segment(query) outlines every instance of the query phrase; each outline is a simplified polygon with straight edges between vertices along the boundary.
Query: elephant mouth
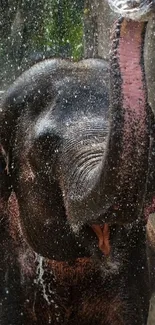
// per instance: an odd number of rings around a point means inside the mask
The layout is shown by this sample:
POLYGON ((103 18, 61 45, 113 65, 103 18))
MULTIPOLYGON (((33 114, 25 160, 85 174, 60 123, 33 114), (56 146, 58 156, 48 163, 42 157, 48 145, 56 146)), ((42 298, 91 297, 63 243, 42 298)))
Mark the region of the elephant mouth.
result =
POLYGON ((154 12, 155 8, 155 4, 154 0, 143 0, 145 1, 137 0, 108 0, 109 5, 114 12, 118 14, 119 14, 125 18, 130 18, 128 19, 143 21, 147 21, 150 16, 150 14, 154 12))
POLYGON ((105 256, 108 256, 110 253, 111 248, 110 247, 110 235, 109 226, 106 222, 103 226, 101 226, 97 224, 93 224, 91 227, 97 236, 98 238, 98 244, 99 248, 105 256))

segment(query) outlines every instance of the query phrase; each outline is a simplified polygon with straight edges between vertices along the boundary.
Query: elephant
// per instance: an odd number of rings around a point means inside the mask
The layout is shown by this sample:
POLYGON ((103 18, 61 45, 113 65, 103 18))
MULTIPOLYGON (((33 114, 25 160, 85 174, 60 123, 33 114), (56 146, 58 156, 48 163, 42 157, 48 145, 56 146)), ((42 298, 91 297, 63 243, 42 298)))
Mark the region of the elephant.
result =
MULTIPOLYGON (((132 324, 136 323, 145 324, 144 317, 147 318, 149 287, 148 289, 145 243, 145 221, 141 219, 133 221, 129 224, 110 224, 110 253, 107 257, 98 247, 98 238, 92 228, 80 230, 79 235, 64 224, 67 218, 60 185, 64 180, 60 173, 66 158, 62 154, 63 149, 58 146, 61 141, 59 131, 65 139, 70 139, 72 134, 76 136, 67 147, 70 157, 70 162, 74 165, 74 151, 83 140, 83 150, 85 144, 90 162, 95 164, 95 157, 90 157, 91 149, 97 147, 97 159, 101 158, 99 152, 101 141, 108 136, 109 128, 108 114, 109 100, 109 78, 108 65, 103 61, 94 59, 71 65, 76 68, 75 72, 71 71, 69 79, 65 69, 64 76, 59 70, 61 66, 69 66, 70 62, 51 60, 43 62, 31 69, 45 68, 46 64, 51 67, 50 74, 53 85, 55 77, 56 86, 60 88, 57 93, 52 91, 53 98, 52 103, 55 117, 53 135, 53 141, 49 137, 49 126, 46 114, 51 102, 50 94, 43 97, 43 89, 34 76, 34 85, 32 85, 33 76, 27 83, 24 75, 23 86, 20 79, 15 85, 17 93, 15 101, 15 94, 5 94, 1 104, 2 109, 7 102, 7 108, 4 121, 8 121, 2 132, 7 132, 8 137, 4 136, 2 141, 3 153, 1 160, 1 167, 4 171, 1 175, 5 178, 1 184, 7 184, 6 189, 2 186, 1 197, 7 200, 12 188, 17 198, 20 212, 18 219, 19 226, 14 226, 15 218, 9 218, 9 234, 15 228, 17 233, 21 232, 22 240, 18 239, 19 235, 9 239, 13 252, 8 254, 13 260, 17 270, 16 276, 9 271, 11 279, 11 287, 17 288, 23 287, 16 297, 21 297, 16 300, 17 307, 20 301, 28 300, 27 296, 34 298, 32 289, 27 289, 28 294, 25 298, 24 284, 20 283, 21 276, 24 272, 25 283, 32 283, 37 276, 38 267, 35 263, 35 255, 32 259, 32 276, 26 274, 27 265, 23 266, 20 258, 22 245, 25 238, 34 251, 45 257, 45 264, 51 261, 50 271, 46 270, 48 281, 51 277, 51 271, 56 274, 56 281, 50 280, 51 290, 56 287, 54 302, 59 293, 58 310, 53 310, 51 303, 49 315, 52 324, 57 324, 57 313, 59 313, 59 324, 74 324, 78 323, 85 324, 93 323, 104 324, 132 324), (33 244, 33 233, 31 238, 26 233, 23 214, 27 217, 31 201, 35 210, 34 226, 30 225, 33 232, 35 228, 35 221, 41 217, 40 212, 47 217, 49 208, 52 219, 44 220, 38 238, 41 244, 33 244), (35 120, 37 124, 37 132, 39 132, 39 139, 35 139, 33 150, 29 157, 31 165, 27 162, 27 151, 30 143, 24 139, 25 132, 29 133, 35 120), (80 118, 82 124, 77 123, 78 111, 81 107, 91 115, 91 121, 85 117, 80 118), (34 171, 39 168, 38 178, 35 187, 31 190, 30 184, 34 177, 34 171), (45 121, 47 133, 45 139, 41 129, 45 121), (31 116, 28 116, 27 108, 31 104, 31 116), (78 73, 78 65, 82 66, 84 71, 78 73), (74 111, 76 114, 73 121, 69 119, 74 111), (135 307, 136 315, 128 311, 135 307), (16 278, 17 284, 12 284, 12 277, 16 278), (11 98, 15 104, 15 108, 12 107, 11 98), (64 160, 58 165, 62 155, 64 160), (35 118, 38 110, 39 119, 35 118), (134 301, 137 295, 138 304, 134 301), (22 86, 23 92, 17 88, 22 86), (71 289, 74 293, 71 299, 71 289), (22 114, 17 111, 20 107, 22 114), (84 77, 84 86, 81 82, 84 77), (57 183, 60 175, 60 184, 57 183), (64 273, 66 278, 61 279, 64 273), (48 171, 50 171, 50 176, 48 179, 48 171), (22 98, 27 95, 27 100, 22 98), (84 122, 85 128, 81 129, 84 122), (93 145, 88 145, 91 140, 93 145), (54 232, 50 228, 51 223, 54 232), (27 204, 23 203, 26 198, 27 204), (25 105, 21 109, 20 105, 25 105), (45 230, 49 230, 49 235, 45 230), (10 142, 8 151, 8 142, 10 142)), ((21 324, 25 323, 36 324, 42 324, 42 318, 36 304, 37 321, 31 318, 27 321, 27 308, 20 304, 24 320, 11 313, 12 324, 21 324)), ((8 324, 10 317, 7 307, 2 320, 3 325, 8 324)), ((22 255, 26 255, 24 249, 30 257, 35 253, 23 246, 22 255)), ((86 152, 81 153, 84 162, 86 152)), ((28 79, 31 74, 32 70, 27 73, 28 79)), ((6 249, 3 244, 3 250, 6 256, 6 249)), ((44 89, 48 92, 46 84, 44 89)), ((13 308, 14 312, 19 308, 13 308)), ((46 293, 50 296, 50 292, 46 293)), ((11 296, 9 300, 11 304, 11 296)))
MULTIPOLYGON (((147 323, 150 293, 149 286, 149 275, 146 251, 146 228, 145 207, 151 150, 150 133, 153 118, 148 104, 143 61, 143 49, 146 23, 138 21, 152 10, 146 3, 137 4, 130 10, 131 3, 124 1, 125 7, 121 8, 122 1, 118 8, 126 16, 133 19, 120 18, 115 25, 112 37, 112 44, 110 66, 103 60, 90 59, 75 63, 66 60, 50 59, 38 63, 22 74, 5 93, 0 104, 1 182, 1 197, 2 207, 1 220, 3 227, 4 240, 1 244, 2 264, 6 265, 6 274, 2 273, 3 294, 1 299, 2 311, 2 325, 29 324, 54 324, 143 325, 147 323), (9 317, 9 307, 12 297, 16 297, 12 314, 9 317), (6 255, 12 258, 14 274, 11 273, 12 266, 6 263, 6 255), (16 311, 19 304, 21 312, 17 317, 16 311), (5 292, 6 283, 9 283, 9 291, 5 292), (42 293, 39 292, 42 284, 42 293)), ((113 6, 117 9, 117 0, 113 6)))

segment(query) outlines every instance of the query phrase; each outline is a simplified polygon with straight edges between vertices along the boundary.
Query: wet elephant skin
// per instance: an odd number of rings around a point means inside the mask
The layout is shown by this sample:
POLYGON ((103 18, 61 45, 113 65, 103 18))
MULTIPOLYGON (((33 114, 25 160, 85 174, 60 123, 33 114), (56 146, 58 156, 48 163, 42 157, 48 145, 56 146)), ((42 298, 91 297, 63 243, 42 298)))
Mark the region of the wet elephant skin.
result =
POLYGON ((144 317, 147 313, 148 308, 147 303, 147 272, 144 237, 145 233, 145 226, 141 223, 135 225, 134 222, 130 227, 124 226, 119 226, 111 228, 111 254, 109 258, 95 263, 89 258, 78 259, 73 262, 60 262, 46 259, 36 254, 25 241, 23 234, 19 230, 19 213, 18 206, 15 194, 12 194, 9 200, 9 215, 4 219, 9 221, 1 226, 0 275, 1 290, 0 303, 1 307, 0 320, 1 325, 25 325, 29 324, 33 325, 54 324, 79 324, 83 325, 90 324, 117 325, 146 324, 144 317))
POLYGON ((70 227, 70 215, 65 214, 66 208, 63 191, 68 173, 65 168, 67 162, 74 177, 69 179, 70 189, 70 195, 80 195, 80 191, 85 191, 85 185, 92 187, 82 168, 83 162, 87 162, 87 172, 92 165, 95 171, 105 150, 109 130, 108 67, 105 62, 98 60, 89 60, 81 63, 81 68, 55 60, 51 60, 46 63, 51 73, 39 76, 38 66, 34 67, 29 76, 14 84, 14 89, 7 93, 2 102, 3 112, 0 127, 3 148, 6 153, 6 162, 7 170, 1 174, 2 180, 1 196, 2 200, 0 251, 0 272, 1 294, 0 324, 5 325, 21 325, 25 324, 36 325, 44 324, 119 325, 146 325, 148 310, 148 275, 145 239, 145 220, 136 220, 129 224, 110 226, 110 243, 111 249, 108 257, 103 256, 98 247, 98 240, 89 225, 79 226, 79 233, 70 227), (54 88, 48 88, 49 78, 53 78, 54 88), (79 184, 79 175, 75 173, 78 165, 80 172, 80 188, 79 184), (14 191, 9 199, 7 212, 6 207, 12 187, 14 191), (75 151, 75 147, 80 149, 82 144, 83 151, 75 151), (92 157, 92 150, 96 149, 96 155, 92 157), (46 83, 39 83, 43 79, 46 83), (52 122, 52 128, 48 121, 52 122))

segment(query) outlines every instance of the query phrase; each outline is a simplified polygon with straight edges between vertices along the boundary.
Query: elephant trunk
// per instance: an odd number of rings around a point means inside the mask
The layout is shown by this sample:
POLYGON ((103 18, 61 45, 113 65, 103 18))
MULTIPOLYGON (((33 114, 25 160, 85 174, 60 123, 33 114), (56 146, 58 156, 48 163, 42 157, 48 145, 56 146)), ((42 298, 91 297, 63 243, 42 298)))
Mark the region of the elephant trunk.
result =
POLYGON ((113 38, 111 55, 110 70, 111 114, 111 124, 107 157, 105 159, 108 163, 107 173, 105 177, 107 185, 112 178, 112 196, 116 197, 114 203, 121 215, 122 220, 134 219, 140 216, 142 212, 146 189, 147 174, 148 166, 149 142, 149 134, 150 112, 147 100, 147 94, 144 67, 144 59, 143 54, 146 23, 129 20, 122 18, 117 22, 113 38))
POLYGON ((68 197, 66 207, 70 221, 72 225, 77 224, 79 219, 79 214, 83 223, 98 224, 107 223, 120 223, 129 222, 134 220, 142 215, 143 205, 145 196, 148 165, 149 141, 149 126, 150 120, 149 107, 147 103, 147 94, 145 80, 143 53, 146 23, 142 22, 137 22, 120 18, 116 24, 112 37, 112 43, 110 63, 110 107, 111 117, 109 137, 105 154, 101 165, 97 172, 97 175, 93 175, 92 187, 87 190, 82 198, 68 197))

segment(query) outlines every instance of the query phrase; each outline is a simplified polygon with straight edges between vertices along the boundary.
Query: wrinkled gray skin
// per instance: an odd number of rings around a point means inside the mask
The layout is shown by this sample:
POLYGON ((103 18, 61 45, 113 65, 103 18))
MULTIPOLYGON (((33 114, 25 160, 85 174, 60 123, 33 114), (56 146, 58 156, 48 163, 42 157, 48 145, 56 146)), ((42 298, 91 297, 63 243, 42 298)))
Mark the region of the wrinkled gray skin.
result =
MULTIPOLYGON (((104 62, 90 60, 74 65, 68 62, 56 60, 49 60, 37 65, 20 77, 8 91, 3 99, 1 107, 0 136, 2 145, 8 157, 8 166, 11 182, 18 199, 20 210, 22 228, 29 243, 33 249, 44 256, 59 260, 73 259, 92 255, 97 252, 97 239, 89 225, 94 221, 99 223, 104 221, 113 222, 112 217, 102 216, 103 210, 101 203, 103 201, 99 178, 104 172, 102 163, 106 153, 110 126, 109 125, 108 74, 107 67, 104 62), (69 202, 76 200, 77 204, 77 212, 79 223, 77 219, 73 221, 68 208, 69 202), (90 190, 92 200, 85 200, 78 216, 78 202, 84 197, 89 195, 90 190)), ((136 235, 132 238, 134 230, 130 237, 133 244, 140 238, 140 244, 133 247, 129 243, 129 250, 131 249, 132 260, 129 269, 132 275, 133 268, 137 278, 131 276, 133 283, 136 279, 135 291, 138 290, 137 297, 130 286, 132 302, 140 300, 140 308, 131 309, 132 319, 131 324, 146 324, 148 294, 145 302, 144 296, 147 291, 144 281, 138 282, 139 277, 143 272, 143 281, 147 276, 144 236, 145 232, 144 225, 140 223, 136 235), (145 294, 139 293, 142 283, 145 294), (139 310, 142 314, 146 307, 144 315, 140 315, 139 310), (144 259, 141 265, 140 258, 144 259)), ((138 3, 131 6, 131 2, 123 2, 123 9, 121 3, 116 1, 112 7, 126 17, 134 19, 145 19, 150 12, 151 4, 141 3, 138 11, 138 3)), ((107 205, 111 206, 114 203, 107 200, 107 205)), ((108 212, 108 206, 103 208, 108 212)))
MULTIPOLYGON (((109 149, 108 145, 110 128, 109 123, 109 107, 107 86, 108 80, 106 63, 89 61, 77 64, 56 60, 48 60, 35 66, 20 77, 9 89, 2 102, 2 111, 0 125, 0 131, 1 143, 9 158, 9 169, 13 186, 18 198, 23 224, 27 238, 35 250, 44 255, 62 258, 66 237, 70 254, 72 255, 71 243, 74 243, 79 255, 81 244, 75 238, 75 234, 87 227, 87 229, 83 236, 84 240, 88 237, 92 239, 92 229, 88 226, 94 223, 115 222, 119 223, 132 221, 135 216, 129 218, 125 215, 124 220, 108 211, 115 205, 115 198, 118 194, 115 188, 116 179, 112 176, 113 171, 108 166, 109 160, 105 159, 109 149), (54 241, 53 245, 49 245, 50 240, 56 231, 58 240, 54 241), (61 230, 59 225, 61 222, 61 230)), ((110 0, 109 3, 112 9, 125 17, 140 20, 146 19, 152 12, 153 3, 146 1, 137 2, 130 1, 110 0)), ((116 152, 111 152, 112 161, 116 152)))
MULTIPOLYGON (((48 60, 37 64, 19 78, 10 88, 3 98, 1 104, 1 114, 0 127, 1 143, 8 156, 8 167, 10 174, 7 178, 14 190, 18 199, 23 235, 34 250, 43 256, 60 261, 69 261, 74 268, 76 258, 84 257, 91 257, 95 262, 95 266, 88 283, 86 275, 84 282, 76 287, 77 301, 75 294, 76 306, 83 306, 83 297, 88 299, 88 305, 93 314, 91 320, 87 321, 88 316, 85 312, 84 320, 80 322, 75 308, 74 324, 96 324, 96 317, 98 324, 109 324, 109 320, 102 321, 108 317, 104 309, 109 299, 114 311, 114 323, 120 325, 120 318, 123 325, 145 325, 148 313, 149 294, 148 285, 148 271, 146 258, 145 231, 145 224, 143 220, 137 220, 129 225, 121 226, 119 224, 110 226, 110 238, 111 252, 107 259, 100 251, 98 245, 98 239, 88 223, 84 223, 84 217, 90 207, 84 206, 83 215, 79 213, 79 222, 81 227, 78 231, 72 225, 72 216, 68 215, 67 198, 72 193, 77 196, 89 192, 92 183, 96 184, 98 177, 98 171, 107 149, 107 140, 109 133, 109 72, 107 64, 102 60, 95 60, 91 59, 74 64, 63 60, 48 60), (96 316, 96 309, 98 312, 98 298, 103 301, 100 313, 96 316), (119 312, 115 311, 115 305, 119 297, 119 312)), ((3 179, 0 183, 2 187, 1 198, 10 190, 3 179)), ((73 290, 71 285, 69 293, 72 301, 73 290)), ((63 293, 63 289, 58 290, 58 299, 63 293)), ((95 208, 99 207, 97 199, 95 199, 95 208)), ((2 253, 7 250, 2 244, 2 253)), ((17 285, 21 278, 17 275, 17 285)), ((10 287, 16 291, 11 281, 10 287)), ((96 193, 96 197, 100 197, 100 193, 96 193)), ((16 325, 17 321, 11 322, 16 325)), ((12 269, 10 272, 12 280, 12 269)))
MULTIPOLYGON (((1 143, 8 156, 11 180, 18 199, 22 217, 22 221, 28 241, 37 252, 45 256, 59 259, 72 257, 72 251, 77 252, 77 256, 90 254, 82 250, 89 245, 82 245, 78 235, 80 230, 80 237, 85 242, 89 241, 92 252, 96 244, 96 238, 90 226, 94 223, 104 224, 104 222, 115 223, 133 221, 137 215, 131 212, 129 207, 121 217, 111 211, 116 202, 115 198, 119 194, 116 186, 117 180, 113 176, 115 169, 109 167, 109 161, 104 158, 111 155, 111 163, 117 152, 113 151, 109 155, 109 149, 108 145, 110 129, 109 120, 109 105, 107 84, 109 80, 106 63, 99 61, 87 61, 77 64, 56 60, 48 60, 33 67, 19 78, 10 88, 4 97, 2 103, 2 111, 0 125, 0 131, 1 143), (57 240, 50 245, 51 238, 57 234, 57 240), (68 249, 66 249, 66 237, 68 249)), ((137 3, 134 9, 126 8, 131 2, 109 2, 112 8, 126 17, 131 17, 138 20, 150 13, 151 5, 144 2, 140 3, 140 11, 137 3)))
MULTIPOLYGON (((29 243, 38 253, 48 257, 62 260, 88 255, 96 247, 97 239, 95 234, 86 222, 85 216, 89 217, 88 208, 91 212, 91 206, 84 206, 83 215, 79 213, 77 227, 72 224, 72 217, 67 212, 67 203, 73 198, 77 200, 84 196, 96 182, 105 150, 109 129, 109 90, 108 85, 109 81, 108 66, 103 60, 87 60, 77 64, 61 60, 47 60, 34 66, 20 77, 10 88, 3 98, 1 105, 1 143, 9 158, 9 168, 12 183, 18 199, 25 233, 29 243), (80 242, 78 234, 76 239, 76 233, 81 224, 85 223, 80 233, 80 242), (88 242, 91 247, 87 252, 88 242), (83 246, 81 241, 86 242, 83 246)), ((98 209, 96 200, 92 206, 98 209)))

